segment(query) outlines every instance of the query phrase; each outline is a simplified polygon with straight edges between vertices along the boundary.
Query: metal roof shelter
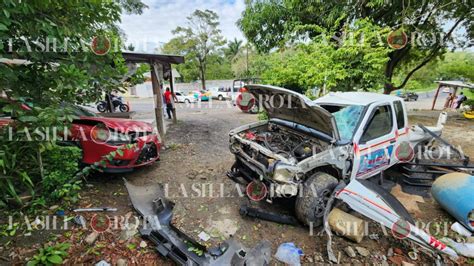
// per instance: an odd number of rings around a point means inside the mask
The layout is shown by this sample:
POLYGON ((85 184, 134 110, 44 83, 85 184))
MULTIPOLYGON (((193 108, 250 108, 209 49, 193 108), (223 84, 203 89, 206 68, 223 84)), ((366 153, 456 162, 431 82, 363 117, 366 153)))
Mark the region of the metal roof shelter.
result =
MULTIPOLYGON (((146 63, 150 64, 152 85, 155 105, 155 118, 158 131, 160 135, 162 144, 164 144, 164 138, 165 132, 163 110, 163 97, 162 99, 163 82, 165 79, 169 79, 171 92, 174 93, 174 82, 171 64, 179 64, 184 63, 184 57, 175 55, 149 54, 145 53, 121 52, 126 62, 131 63, 146 63)), ((175 107, 173 110, 173 123, 177 122, 175 107)))
POLYGON ((454 88, 454 96, 456 96, 458 88, 463 88, 474 89, 474 84, 471 84, 460 81, 434 81, 439 84, 434 98, 433 101, 431 110, 435 110, 434 109, 440 89, 443 87, 449 87, 454 88))

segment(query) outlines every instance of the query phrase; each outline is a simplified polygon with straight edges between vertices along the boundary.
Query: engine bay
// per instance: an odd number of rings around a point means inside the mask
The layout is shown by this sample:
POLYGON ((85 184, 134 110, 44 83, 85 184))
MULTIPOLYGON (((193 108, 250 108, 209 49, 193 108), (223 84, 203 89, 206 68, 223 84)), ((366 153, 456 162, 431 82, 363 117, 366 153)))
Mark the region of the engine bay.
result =
POLYGON ((258 127, 249 129, 238 133, 241 138, 247 140, 254 142, 276 154, 277 154, 293 162, 299 162, 309 157, 322 151, 328 144, 320 140, 291 129, 284 126, 269 122, 268 124, 258 127))

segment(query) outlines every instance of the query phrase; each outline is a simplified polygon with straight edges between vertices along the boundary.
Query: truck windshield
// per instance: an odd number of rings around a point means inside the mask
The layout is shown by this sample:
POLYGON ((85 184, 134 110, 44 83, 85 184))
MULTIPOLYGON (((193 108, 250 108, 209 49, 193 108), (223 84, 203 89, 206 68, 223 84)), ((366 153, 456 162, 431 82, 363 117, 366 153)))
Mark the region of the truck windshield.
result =
POLYGON ((341 141, 348 141, 352 140, 352 138, 355 132, 361 118, 364 110, 364 106, 358 105, 346 105, 342 106, 330 105, 320 105, 331 113, 335 118, 341 141))

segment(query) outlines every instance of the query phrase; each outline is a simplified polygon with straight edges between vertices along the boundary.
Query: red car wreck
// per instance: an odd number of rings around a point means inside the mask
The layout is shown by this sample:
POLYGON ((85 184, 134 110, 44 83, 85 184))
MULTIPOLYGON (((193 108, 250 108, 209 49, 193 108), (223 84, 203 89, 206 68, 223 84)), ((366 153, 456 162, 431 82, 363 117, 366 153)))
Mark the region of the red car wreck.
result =
MULTIPOLYGON (((127 119, 111 118, 102 117, 79 106, 71 105, 67 105, 67 108, 72 110, 76 118, 72 123, 69 134, 62 134, 63 142, 75 145, 82 149, 82 163, 85 165, 91 165, 98 162, 103 161, 105 157, 115 151, 120 150, 114 155, 112 160, 106 160, 106 164, 102 168, 103 172, 114 173, 132 172, 134 168, 150 164, 159 159, 159 153, 161 146, 158 133, 154 132, 151 124, 149 123, 127 119), (130 148, 123 148, 127 144, 131 144, 130 148)), ((4 114, 0 119, 0 127, 6 126, 14 122, 14 118, 9 114, 4 114)), ((32 110, 27 106, 22 103, 20 108, 26 111, 32 110)))
POLYGON ((68 140, 74 141, 83 151, 83 157, 82 162, 89 165, 97 162, 103 160, 105 156, 128 144, 133 144, 133 147, 129 149, 123 149, 123 152, 117 152, 111 161, 108 161, 102 171, 111 173, 126 172, 132 171, 134 168, 150 164, 159 159, 159 151, 161 147, 158 134, 154 132, 151 124, 149 123, 127 119, 111 118, 101 117, 78 106, 72 106, 79 119, 74 120, 68 140))

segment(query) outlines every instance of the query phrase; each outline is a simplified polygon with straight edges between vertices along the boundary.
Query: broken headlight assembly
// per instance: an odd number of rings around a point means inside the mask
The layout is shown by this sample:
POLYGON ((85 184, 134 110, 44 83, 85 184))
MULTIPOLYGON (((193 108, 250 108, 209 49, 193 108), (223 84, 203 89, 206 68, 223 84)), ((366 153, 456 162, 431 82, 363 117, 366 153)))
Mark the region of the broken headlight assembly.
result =
POLYGON ((129 144, 131 141, 131 139, 129 135, 114 131, 110 131, 110 134, 108 139, 107 144, 114 146, 118 146, 126 144, 129 144))

